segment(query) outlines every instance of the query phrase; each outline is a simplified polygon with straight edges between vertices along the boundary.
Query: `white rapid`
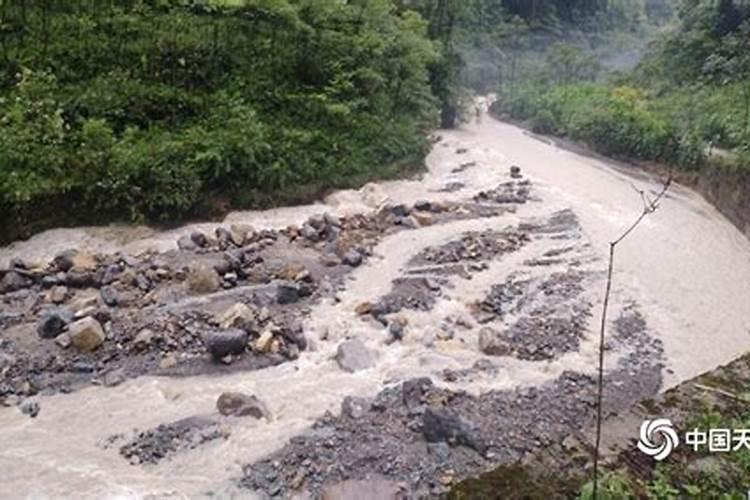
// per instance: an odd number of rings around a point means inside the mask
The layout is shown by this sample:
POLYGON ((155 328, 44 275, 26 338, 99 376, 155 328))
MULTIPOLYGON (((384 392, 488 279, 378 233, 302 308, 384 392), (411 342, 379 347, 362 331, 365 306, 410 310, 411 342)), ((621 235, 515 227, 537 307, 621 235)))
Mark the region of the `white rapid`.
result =
MULTIPOLYGON (((643 206, 632 185, 657 191, 659 182, 642 175, 634 177, 612 164, 567 151, 532 137, 519 128, 486 118, 457 131, 443 131, 428 160, 429 171, 420 179, 386 182, 330 196, 325 203, 260 212, 240 212, 229 215, 226 222, 245 222, 260 227, 282 227, 326 210, 341 213, 369 210, 387 197, 396 202, 412 203, 417 199, 460 200, 507 179, 509 165, 519 165, 533 184, 533 193, 540 201, 521 206, 516 214, 431 226, 386 237, 375 249, 375 256, 353 273, 338 300, 316 305, 306 325, 314 347, 297 361, 254 372, 177 379, 140 377, 115 388, 92 387, 78 392, 40 398, 42 412, 33 420, 12 408, 0 408, 0 498, 188 498, 223 488, 240 473, 240 467, 281 447, 287 439, 301 432, 326 411, 336 412, 346 395, 373 395, 387 383, 450 368, 468 368, 481 356, 467 330, 463 344, 457 340, 430 345, 423 341, 446 315, 469 316, 465 305, 478 299, 491 284, 500 282, 525 260, 549 248, 549 241, 536 241, 496 262, 469 281, 454 277, 451 290, 439 300, 434 313, 409 313, 410 334, 403 343, 383 346, 381 330, 355 317, 354 306, 388 293, 392 279, 402 275, 408 258, 428 246, 444 243, 471 229, 503 228, 568 207, 576 213, 595 256, 604 257, 608 242, 631 223, 643 206), (198 414, 212 414, 217 395, 227 390, 254 393, 266 402, 275 418, 269 423, 243 419, 229 422, 230 438, 214 441, 153 466, 131 466, 112 448, 103 447, 104 440, 113 434, 147 428, 198 414), (353 374, 341 372, 331 358, 339 341, 345 337, 359 337, 379 352, 377 367, 353 374), (466 187, 455 192, 440 191, 447 184, 460 182, 466 187), (453 172, 460 164, 477 162, 473 167, 453 172)), ((656 213, 648 217, 618 249, 615 273, 615 302, 636 299, 654 334, 663 341, 666 356, 665 383, 668 387, 726 362, 750 349, 750 243, 726 220, 692 190, 675 185, 656 213)), ((43 260, 73 245, 104 252, 117 250, 136 253, 148 248, 171 248, 179 235, 195 228, 210 230, 218 224, 202 224, 164 232, 128 227, 53 230, 0 250, 0 267, 14 256, 43 260)), ((595 360, 595 325, 598 307, 590 329, 579 350, 549 362, 527 362, 501 357, 499 375, 455 385, 474 392, 546 382, 568 369, 590 373, 595 360)), ((586 296, 599 305, 604 284, 597 280, 586 296)))

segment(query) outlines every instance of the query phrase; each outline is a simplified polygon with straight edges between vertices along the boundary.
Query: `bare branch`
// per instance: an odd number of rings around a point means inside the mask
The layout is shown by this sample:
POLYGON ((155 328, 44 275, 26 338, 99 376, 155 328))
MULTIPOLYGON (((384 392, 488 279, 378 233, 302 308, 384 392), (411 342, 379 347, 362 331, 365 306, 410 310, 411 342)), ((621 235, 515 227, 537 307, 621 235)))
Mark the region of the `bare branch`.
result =
POLYGON ((602 418, 602 409, 604 378, 604 370, 605 336, 607 320, 607 315, 611 292, 615 253, 617 245, 630 235, 647 216, 654 213, 658 208, 660 202, 666 194, 672 183, 673 179, 671 173, 664 183, 662 189, 652 201, 643 190, 639 190, 631 183, 633 187, 640 195, 644 203, 643 210, 631 225, 617 238, 609 243, 609 256, 606 283, 600 327, 597 396, 596 437, 594 452, 593 496, 594 500, 598 500, 598 487, 602 418))

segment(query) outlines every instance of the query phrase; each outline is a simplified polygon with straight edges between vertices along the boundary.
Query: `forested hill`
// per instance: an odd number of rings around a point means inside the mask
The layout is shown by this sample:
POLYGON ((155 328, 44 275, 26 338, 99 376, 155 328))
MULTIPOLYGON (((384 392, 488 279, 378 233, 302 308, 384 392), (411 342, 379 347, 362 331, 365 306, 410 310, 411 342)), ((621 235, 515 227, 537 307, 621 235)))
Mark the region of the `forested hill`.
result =
POLYGON ((506 51, 493 58, 494 73, 487 79, 471 67, 472 51, 479 46, 500 49, 519 30, 549 33, 562 26, 602 26, 622 24, 638 0, 350 0, 0 0, 0 240, 8 241, 50 226, 119 220, 174 223, 187 217, 202 217, 236 207, 259 207, 310 198, 329 188, 361 184, 366 179, 390 176, 420 163, 428 148, 428 132, 437 126, 453 126, 460 121, 470 87, 484 90, 499 79, 498 68, 515 68, 506 51), (472 84, 473 71, 486 88, 472 84))

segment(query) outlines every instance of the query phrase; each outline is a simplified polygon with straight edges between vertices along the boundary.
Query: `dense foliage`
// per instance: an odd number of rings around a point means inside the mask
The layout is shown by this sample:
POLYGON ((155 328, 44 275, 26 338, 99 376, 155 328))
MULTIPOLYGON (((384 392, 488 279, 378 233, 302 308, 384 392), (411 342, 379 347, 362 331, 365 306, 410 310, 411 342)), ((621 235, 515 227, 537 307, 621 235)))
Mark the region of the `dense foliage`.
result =
MULTIPOLYGON (((503 99, 496 107, 495 112, 528 121, 537 131, 565 135, 587 142, 602 152, 627 157, 665 162, 692 169, 701 168, 710 163, 736 168, 748 165, 750 146, 750 3, 734 0, 683 0, 679 10, 679 17, 674 27, 655 42, 646 58, 632 72, 602 81, 580 72, 564 82, 541 78, 531 81, 512 99, 503 99)), ((575 67, 587 67, 581 53, 570 62, 575 67)), ((560 68, 548 64, 548 73, 560 75, 560 68)))
POLYGON ((439 59, 439 52, 427 35, 428 25, 414 10, 396 9, 390 0, 340 2, 335 0, 159 1, 38 1, 12 2, 0 1, 0 206, 5 237, 32 222, 121 219, 170 221, 222 205, 243 206, 274 203, 325 187, 353 184, 364 178, 386 175, 394 164, 419 161, 427 148, 426 131, 437 123, 437 107, 429 86, 429 67, 439 59))

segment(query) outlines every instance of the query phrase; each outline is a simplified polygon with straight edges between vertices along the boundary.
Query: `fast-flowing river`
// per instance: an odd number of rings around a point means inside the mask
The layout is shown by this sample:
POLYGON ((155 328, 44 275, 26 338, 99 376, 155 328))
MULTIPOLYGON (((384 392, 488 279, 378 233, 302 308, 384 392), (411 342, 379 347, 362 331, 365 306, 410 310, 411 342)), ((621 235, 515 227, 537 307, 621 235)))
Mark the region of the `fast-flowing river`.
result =
MULTIPOLYGON (((227 375, 174 378, 143 376, 113 388, 91 387, 73 393, 39 397, 42 412, 33 420, 13 408, 0 408, 0 496, 4 498, 90 498, 193 497, 208 491, 219 491, 240 474, 240 466, 272 453, 328 410, 336 413, 345 395, 373 395, 389 380, 431 374, 437 369, 469 367, 482 356, 475 348, 431 348, 422 340, 445 314, 463 315, 467 304, 480 298, 487 287, 513 272, 526 260, 552 247, 550 240, 537 240, 465 281, 457 278, 432 313, 408 312, 410 329, 416 333, 401 344, 385 347, 376 341, 381 332, 358 320, 352 310, 357 303, 382 297, 418 251, 447 242, 466 231, 499 228, 568 209, 576 213, 586 244, 579 252, 597 257, 592 266, 600 274, 587 285, 586 296, 594 305, 594 316, 579 349, 549 361, 535 362, 502 357, 499 374, 455 385, 473 392, 548 382, 567 369, 591 374, 596 360, 596 325, 604 284, 601 275, 609 242, 630 225, 644 205, 635 188, 659 192, 660 180, 632 172, 611 163, 571 152, 533 137, 518 128, 486 117, 457 131, 443 131, 427 160, 428 170, 420 179, 383 182, 358 191, 339 192, 314 205, 230 214, 225 222, 246 222, 258 227, 279 227, 301 223, 311 215, 325 211, 346 214, 371 210, 386 197, 393 202, 412 203, 418 199, 441 201, 461 200, 506 179, 510 165, 518 165, 532 184, 535 201, 520 206, 514 214, 439 224, 384 237, 366 263, 352 273, 337 302, 325 301, 315 306, 305 324, 315 346, 295 361, 262 370, 227 375), (108 436, 213 411, 217 394, 231 390, 256 394, 266 402, 275 418, 271 422, 247 421, 232 424, 231 435, 152 466, 132 466, 104 443, 108 436), (380 353, 375 368, 351 374, 340 371, 330 359, 343 335, 360 337, 380 353)), ((689 189, 673 185, 657 212, 649 216, 618 248, 614 279, 615 304, 636 300, 653 334, 663 342, 665 364, 663 371, 664 388, 681 382, 750 350, 750 245, 745 237, 701 197, 689 189)), ((161 233, 142 227, 56 229, 0 249, 0 268, 16 255, 28 260, 45 260, 72 246, 103 252, 173 248, 178 236, 196 228, 210 232, 217 224, 200 224, 161 233)))

